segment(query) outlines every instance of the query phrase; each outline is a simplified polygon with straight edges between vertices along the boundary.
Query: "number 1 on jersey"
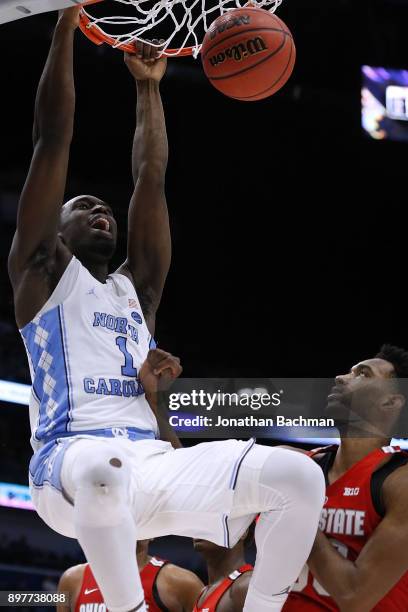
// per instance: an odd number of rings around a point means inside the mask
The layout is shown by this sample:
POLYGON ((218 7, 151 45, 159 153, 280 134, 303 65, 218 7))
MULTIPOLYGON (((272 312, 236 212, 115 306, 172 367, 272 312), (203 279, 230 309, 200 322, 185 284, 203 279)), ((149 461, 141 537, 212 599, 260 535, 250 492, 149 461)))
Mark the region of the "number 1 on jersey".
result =
POLYGON ((116 339, 116 343, 119 349, 125 358, 125 364, 121 368, 121 372, 123 376, 133 377, 137 377, 137 370, 133 364, 133 357, 127 349, 127 338, 119 335, 116 339))

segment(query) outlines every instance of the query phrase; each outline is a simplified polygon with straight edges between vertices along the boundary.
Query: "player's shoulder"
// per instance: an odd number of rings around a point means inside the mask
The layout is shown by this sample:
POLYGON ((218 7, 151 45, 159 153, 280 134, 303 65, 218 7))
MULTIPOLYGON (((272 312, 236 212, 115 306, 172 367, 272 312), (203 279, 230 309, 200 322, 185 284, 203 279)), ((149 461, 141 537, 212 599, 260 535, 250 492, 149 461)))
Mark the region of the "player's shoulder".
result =
POLYGON ((236 609, 241 609, 245 602, 246 597, 253 571, 254 570, 250 570, 245 572, 235 580, 231 586, 230 591, 230 597, 236 609))
POLYGON ((408 483, 408 462, 400 465, 393 470, 385 480, 384 485, 394 490, 394 489, 398 487, 398 490, 403 484, 402 488, 408 493, 408 486, 406 486, 408 483))
POLYGON ((384 481, 382 489, 386 511, 387 512, 400 508, 406 509, 408 505, 408 463, 405 463, 394 470, 384 481))
POLYGON ((78 582, 82 581, 87 563, 81 564, 71 567, 64 571, 60 578, 59 584, 59 588, 63 587, 67 588, 74 587, 78 586, 78 582))
POLYGON ((157 587, 161 598, 163 602, 168 609, 177 608, 182 603, 184 609, 192 609, 200 594, 204 588, 202 581, 191 571, 180 567, 171 563, 166 563, 159 573, 157 580, 157 587))
POLYGON ((118 275, 120 275, 126 277, 131 283, 135 288, 135 283, 134 278, 130 269, 127 263, 128 262, 124 262, 116 269, 114 273, 109 276, 118 275))
POLYGON ((201 585, 201 589, 204 585, 203 584, 196 574, 191 571, 176 565, 172 563, 167 562, 162 568, 160 572, 160 576, 173 585, 180 585, 188 583, 191 584, 197 584, 201 585))

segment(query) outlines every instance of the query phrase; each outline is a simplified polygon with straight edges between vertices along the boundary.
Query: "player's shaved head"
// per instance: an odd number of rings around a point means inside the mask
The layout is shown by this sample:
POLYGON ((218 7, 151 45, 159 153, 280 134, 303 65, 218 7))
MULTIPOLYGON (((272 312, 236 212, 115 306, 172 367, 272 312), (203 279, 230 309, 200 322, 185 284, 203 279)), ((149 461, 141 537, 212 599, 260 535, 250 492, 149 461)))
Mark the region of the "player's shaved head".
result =
POLYGON ((72 198, 64 203, 61 209, 61 218, 69 214, 76 205, 82 202, 89 205, 90 207, 99 205, 107 208, 112 214, 112 209, 110 205, 103 200, 97 197, 92 195, 85 194, 83 195, 76 196, 72 198))
POLYGON ((86 265, 87 261, 96 260, 110 260, 115 251, 117 234, 117 228, 112 209, 110 205, 98 197, 86 194, 77 196, 65 202, 61 209, 59 228, 61 239, 75 256, 86 265))

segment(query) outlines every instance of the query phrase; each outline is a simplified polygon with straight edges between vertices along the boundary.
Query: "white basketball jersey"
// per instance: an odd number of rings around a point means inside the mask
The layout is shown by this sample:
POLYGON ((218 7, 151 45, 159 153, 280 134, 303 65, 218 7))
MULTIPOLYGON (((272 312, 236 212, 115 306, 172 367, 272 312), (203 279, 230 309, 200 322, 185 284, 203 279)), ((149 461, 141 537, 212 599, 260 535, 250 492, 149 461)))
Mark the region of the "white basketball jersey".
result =
POLYGON ((134 286, 128 278, 121 274, 110 274, 105 284, 97 281, 77 258, 73 257, 50 298, 34 319, 21 330, 29 360, 32 382, 30 406, 30 420, 34 450, 50 439, 79 431, 83 432, 115 427, 133 427, 157 434, 157 423, 138 380, 138 372, 154 342, 147 328, 134 286))

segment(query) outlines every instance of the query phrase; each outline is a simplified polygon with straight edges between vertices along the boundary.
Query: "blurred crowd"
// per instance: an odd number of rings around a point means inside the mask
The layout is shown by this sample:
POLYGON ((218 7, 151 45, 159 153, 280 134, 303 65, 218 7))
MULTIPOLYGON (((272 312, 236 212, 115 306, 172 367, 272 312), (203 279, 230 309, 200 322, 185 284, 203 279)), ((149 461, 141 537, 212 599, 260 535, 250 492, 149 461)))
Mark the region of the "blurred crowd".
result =
MULTIPOLYGON (((0 567, 7 565, 40 568, 44 568, 44 574, 43 579, 47 574, 47 570, 64 570, 69 566, 84 562, 84 558, 80 552, 76 555, 64 553, 59 553, 57 549, 53 551, 41 549, 31 546, 24 534, 17 539, 11 538, 6 532, 0 535, 0 567)), ((4 577, 0 575, 0 580, 4 581, 4 577)), ((30 573, 30 577, 34 575, 30 573)), ((11 583, 9 579, 8 584, 11 583)))

